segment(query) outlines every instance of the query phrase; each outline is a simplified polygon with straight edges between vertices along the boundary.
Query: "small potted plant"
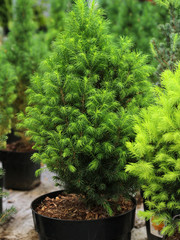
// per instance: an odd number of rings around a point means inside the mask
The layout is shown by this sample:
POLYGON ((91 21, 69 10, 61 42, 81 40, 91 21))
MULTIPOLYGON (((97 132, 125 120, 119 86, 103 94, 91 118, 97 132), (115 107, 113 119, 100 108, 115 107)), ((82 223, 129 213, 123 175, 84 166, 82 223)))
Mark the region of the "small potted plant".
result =
POLYGON ((135 52, 131 51, 132 43, 128 38, 120 38, 119 43, 114 43, 108 29, 108 24, 102 17, 103 12, 97 7, 94 1, 89 8, 85 0, 77 0, 73 10, 68 16, 67 25, 64 31, 55 42, 53 52, 41 65, 41 72, 33 76, 28 92, 29 102, 22 125, 28 129, 27 134, 35 143, 34 147, 38 152, 33 155, 33 161, 46 163, 48 169, 56 174, 55 180, 58 185, 64 184, 65 192, 60 191, 47 194, 36 199, 32 204, 32 208, 35 227, 41 239, 63 239, 74 240, 78 239, 103 240, 119 239, 130 240, 134 220, 135 206, 135 201, 131 200, 136 188, 136 182, 125 171, 125 165, 131 160, 127 153, 125 142, 133 138, 132 131, 132 118, 138 113, 140 108, 148 105, 152 98, 150 90, 151 84, 148 79, 153 70, 150 66, 146 65, 147 57, 135 52), (58 206, 62 209, 53 210, 51 206, 58 206))
MULTIPOLYGON (((6 143, 6 136, 9 132, 11 127, 11 119, 13 115, 13 111, 12 104, 14 101, 16 97, 15 90, 15 83, 17 79, 16 79, 14 71, 9 63, 5 61, 5 56, 2 55, 4 54, 0 54, 0 106, 0 147, 1 149, 5 147, 6 143), (6 79, 6 82, 3 80, 6 79)), ((6 193, 2 191, 3 187, 3 181, 4 171, 1 167, 0 170, 0 224, 4 223, 8 216, 12 214, 15 210, 13 207, 5 211, 3 211, 2 198, 7 195, 6 193)))
MULTIPOLYGON (((35 177, 35 172, 41 165, 33 163, 30 159, 33 152, 32 147, 33 143, 29 142, 27 138, 25 137, 23 129, 17 129, 17 114, 25 109, 26 105, 26 96, 25 91, 27 88, 31 76, 37 69, 40 61, 46 52, 46 47, 44 43, 40 41, 39 37, 36 33, 36 28, 32 18, 33 18, 32 1, 26 0, 16 0, 14 8, 14 17, 12 27, 7 39, 4 43, 1 50, 6 57, 6 61, 14 68, 15 75, 17 78, 15 85, 17 97, 13 104, 13 111, 12 128, 14 132, 18 134, 21 139, 18 141, 7 144, 7 147, 1 151, 1 158, 5 172, 4 182, 5 188, 9 189, 26 190, 31 189, 39 184, 40 184, 40 177, 35 177)), ((9 71, 8 66, 4 71, 9 71)), ((3 79, 5 85, 6 78, 3 79)), ((2 104, 4 104, 4 100, 2 100, 2 104)))
MULTIPOLYGON (((3 210, 2 198, 7 196, 7 193, 2 191, 3 189, 3 180, 4 172, 2 168, 0 168, 0 225, 6 222, 10 216, 16 212, 16 209, 13 207, 12 207, 9 209, 3 210)), ((4 140, 4 139, 2 140, 2 138, 0 138, 0 141, 5 141, 4 140)))
POLYGON ((134 142, 128 142, 127 146, 133 156, 135 156, 138 161, 127 166, 127 171, 138 177, 142 185, 142 188, 144 192, 145 203, 148 207, 147 211, 140 213, 148 220, 152 220, 153 225, 157 227, 161 225, 159 232, 157 231, 155 236, 162 236, 163 234, 165 239, 180 239, 180 220, 179 216, 180 212, 180 195, 179 188, 180 182, 179 178, 180 172, 180 115, 180 64, 174 73, 167 69, 162 75, 161 82, 160 81, 162 87, 157 87, 155 92, 157 95, 156 104, 142 111, 141 117, 137 118, 137 123, 135 126, 136 138, 134 142))

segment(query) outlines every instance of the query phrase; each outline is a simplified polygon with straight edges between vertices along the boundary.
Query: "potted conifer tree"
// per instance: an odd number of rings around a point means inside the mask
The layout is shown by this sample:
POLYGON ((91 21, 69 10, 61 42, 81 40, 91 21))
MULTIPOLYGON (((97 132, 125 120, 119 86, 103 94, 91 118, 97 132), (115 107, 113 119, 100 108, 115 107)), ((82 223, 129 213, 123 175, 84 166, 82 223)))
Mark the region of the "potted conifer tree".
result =
MULTIPOLYGON (((132 155, 136 157, 138 161, 127 166, 127 171, 138 177, 142 185, 146 205, 148 206, 148 210, 140 214, 148 220, 151 219, 155 227, 162 226, 159 230, 159 239, 163 234, 165 239, 180 239, 180 220, 179 216, 180 212, 180 197, 179 188, 180 182, 179 178, 180 172, 180 120, 180 65, 174 73, 169 70, 167 70, 163 73, 161 81, 162 88, 158 87, 156 91, 157 96, 155 105, 151 106, 147 109, 142 111, 141 116, 137 120, 137 125, 135 125, 136 139, 134 142, 128 142, 127 146, 132 155)), ((155 236, 158 236, 157 231, 155 236)))
MULTIPOLYGON (((174 1, 168 0, 165 2, 161 0, 155 0, 156 3, 162 8, 166 9, 169 13, 169 20, 166 24, 162 24, 158 27, 161 32, 161 34, 163 37, 161 41, 157 39, 153 39, 151 42, 151 47, 153 55, 155 60, 158 64, 156 72, 156 80, 160 85, 160 76, 163 71, 167 69, 174 71, 175 71, 180 55, 179 56, 180 42, 180 22, 179 17, 180 11, 180 4, 178 1, 174 1)), ((150 229, 154 229, 153 224, 150 219, 150 221, 146 221, 146 226, 148 238, 148 240, 161 240, 162 236, 161 238, 156 232, 158 231, 153 230, 153 231, 150 229)), ((148 206, 147 206, 144 201, 144 207, 147 211, 148 210, 148 206)))
POLYGON ((3 137, 1 137, 7 135, 10 131, 10 130, 12 123, 13 114, 13 110, 12 106, 17 96, 15 89, 15 86, 17 82, 17 79, 14 68, 7 62, 5 54, 1 48, 0 57, 0 108, 1 112, 0 123, 0 129, 1 143, 0 148, 4 148, 5 146, 5 142, 7 141, 2 141, 3 137))
MULTIPOLYGON (((5 53, 6 57, 6 61, 8 61, 14 69, 17 80, 15 85, 17 97, 13 104, 13 112, 14 116, 12 120, 12 127, 15 132, 17 132, 17 114, 25 109, 26 103, 26 96, 25 91, 29 83, 30 77, 38 67, 39 62, 46 52, 46 48, 45 43, 41 42, 37 34, 35 34, 36 28, 34 23, 32 20, 33 16, 32 7, 32 1, 26 0, 16 0, 14 8, 14 19, 12 27, 7 40, 3 45, 1 51, 5 53)), ((40 183, 40 177, 35 177, 35 171, 39 168, 39 164, 34 164, 30 159, 33 151, 32 149, 32 145, 25 136, 23 130, 19 128, 18 133, 22 140, 7 145, 7 148, 1 152, 1 159, 3 162, 3 166, 6 171, 4 180, 5 187, 7 188, 23 190, 31 189, 40 183)), ((5 85, 6 78, 1 80, 3 80, 5 85)), ((5 71, 9 71, 8 66, 5 71)), ((4 102, 2 99, 2 105, 4 102)))
POLYGON ((22 125, 28 129, 27 134, 35 142, 34 149, 39 151, 33 155, 34 162, 42 161, 47 165, 48 169, 56 174, 55 180, 57 184, 64 184, 67 193, 58 191, 37 198, 32 204, 32 208, 35 227, 41 239, 59 239, 74 240, 78 239, 103 240, 113 239, 130 240, 132 227, 134 222, 135 202, 131 198, 136 188, 134 179, 129 177, 124 170, 126 164, 131 160, 127 154, 125 143, 128 139, 132 139, 132 120, 134 115, 138 113, 140 108, 149 104, 152 96, 150 92, 151 83, 147 80, 153 69, 146 64, 147 58, 139 53, 131 51, 132 44, 128 38, 121 38, 118 44, 114 43, 108 29, 108 23, 103 18, 101 9, 97 8, 94 1, 89 8, 85 0, 77 0, 73 10, 68 16, 67 25, 64 31, 55 42, 52 54, 42 63, 41 72, 33 76, 28 93, 29 102, 22 125), (45 205, 58 206, 62 209, 52 210, 45 205), (46 214, 47 208, 53 215, 46 214), (43 207, 39 206, 43 200, 43 207))

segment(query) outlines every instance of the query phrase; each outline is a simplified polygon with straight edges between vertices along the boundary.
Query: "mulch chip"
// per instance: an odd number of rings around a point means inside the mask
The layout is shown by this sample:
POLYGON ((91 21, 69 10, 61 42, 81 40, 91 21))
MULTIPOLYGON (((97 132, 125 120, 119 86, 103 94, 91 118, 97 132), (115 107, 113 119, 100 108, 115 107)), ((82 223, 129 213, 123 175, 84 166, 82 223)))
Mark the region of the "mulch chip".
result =
MULTIPOLYGON (((50 217, 51 218, 55 218, 63 220, 94 220, 101 219, 109 217, 103 207, 99 206, 94 207, 90 209, 86 207, 85 203, 83 202, 84 196, 75 194, 68 194, 64 193, 60 195, 59 194, 56 198, 52 198, 46 197, 37 208, 36 212, 44 216, 50 217)), ((114 202, 113 200, 109 200, 110 203, 114 212, 114 216, 119 215, 132 209, 134 205, 132 201, 130 200, 126 200, 122 197, 120 197, 118 201, 114 202), (119 205, 121 208, 121 211, 117 210, 119 205)))

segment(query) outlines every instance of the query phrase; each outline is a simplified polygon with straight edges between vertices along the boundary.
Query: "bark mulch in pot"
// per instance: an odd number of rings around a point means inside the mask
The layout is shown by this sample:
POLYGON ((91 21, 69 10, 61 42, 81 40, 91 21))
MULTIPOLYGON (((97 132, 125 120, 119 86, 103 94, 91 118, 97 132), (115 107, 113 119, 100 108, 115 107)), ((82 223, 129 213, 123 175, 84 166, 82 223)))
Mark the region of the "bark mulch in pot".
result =
MULTIPOLYGON (((63 220, 94 220, 101 219, 109 217, 108 216, 106 212, 101 206, 91 207, 91 209, 87 208, 84 202, 83 203, 84 196, 75 194, 68 194, 64 192, 62 194, 57 196, 56 198, 52 198, 46 197, 37 208, 36 211, 37 213, 51 218, 55 218, 63 220)), ((114 212, 115 212, 114 216, 119 215, 128 211, 132 209, 134 205, 134 203, 130 200, 126 200, 122 197, 120 197, 118 201, 109 200, 109 201, 114 212)))
POLYGON ((4 148, 4 151, 8 151, 19 152, 30 152, 34 150, 32 148, 34 144, 26 141, 23 141, 22 139, 20 140, 19 140, 15 142, 8 144, 7 145, 5 150, 4 148))

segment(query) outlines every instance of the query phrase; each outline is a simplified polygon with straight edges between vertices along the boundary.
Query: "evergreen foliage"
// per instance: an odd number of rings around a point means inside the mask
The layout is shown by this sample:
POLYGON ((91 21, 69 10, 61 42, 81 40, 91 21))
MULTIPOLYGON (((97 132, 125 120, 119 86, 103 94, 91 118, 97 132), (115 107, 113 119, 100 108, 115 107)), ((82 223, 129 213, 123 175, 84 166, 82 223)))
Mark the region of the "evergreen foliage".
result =
MULTIPOLYGON (((16 97, 15 90, 15 82, 16 80, 15 73, 10 64, 6 62, 5 58, 1 52, 0 57, 0 149, 4 148, 5 146, 6 138, 6 134, 10 131, 11 123, 11 119, 13 115, 13 111, 12 104, 14 101, 16 97)), ((0 214, 0 224, 4 223, 9 216, 15 212, 15 211, 14 207, 13 207, 9 209, 0 214)), ((0 198, 7 195, 7 193, 2 192, 2 190, 0 187, 0 198)), ((2 178, 4 173, 2 168, 0 168, 0 178, 2 178)))
POLYGON ((34 72, 37 68, 41 59, 46 52, 46 45, 42 42, 37 34, 35 34, 36 28, 35 24, 32 19, 33 19, 33 11, 32 9, 33 5, 33 1, 25 0, 17 0, 14 9, 14 18, 12 27, 7 40, 4 44, 3 48, 6 54, 6 58, 9 63, 14 67, 16 75, 18 80, 16 86, 17 95, 17 99, 15 103, 14 108, 15 113, 23 111, 26 105, 26 97, 24 92, 28 86, 30 77, 34 72))
POLYGON ((56 0, 51 0, 50 15, 48 31, 47 37, 48 45, 51 45, 52 41, 54 41, 59 33, 61 33, 64 29, 66 20, 66 14, 71 10, 73 2, 75 1, 71 0, 60 0, 62 1, 56 0))
POLYGON ((152 106, 147 109, 142 111, 141 117, 137 118, 137 123, 135 126, 136 137, 135 142, 128 142, 127 146, 131 153, 138 161, 127 166, 127 171, 138 177, 142 185, 146 202, 150 210, 141 215, 145 216, 148 220, 151 216, 155 216, 157 222, 164 222, 166 227, 161 232, 168 235, 172 235, 177 227, 180 233, 180 219, 174 217, 180 213, 180 64, 178 68, 174 73, 169 70, 165 71, 162 75, 162 80, 161 82, 163 89, 159 87, 155 90, 158 96, 156 100, 156 105, 152 106))
POLYGON ((157 28, 157 24, 164 23, 166 18, 167 13, 166 9, 160 7, 147 1, 141 2, 138 0, 99 0, 100 6, 105 9, 106 16, 111 22, 111 31, 115 36, 116 40, 121 35, 129 36, 133 39, 136 48, 142 51, 147 53, 151 53, 150 48, 150 41, 153 37, 158 39, 160 38, 159 31, 157 28))
POLYGON ((6 34, 9 30, 9 28, 12 21, 12 0, 0 0, 0 26, 2 26, 6 34))
POLYGON ((34 148, 39 152, 33 155, 33 159, 45 163, 50 170, 56 173, 56 183, 64 182, 69 192, 81 193, 85 195, 88 204, 102 205, 111 216, 113 213, 107 200, 121 195, 128 196, 133 192, 135 183, 124 170, 126 163, 130 161, 125 144, 127 140, 133 138, 132 131, 132 123, 133 115, 138 113, 140 108, 148 105, 152 96, 150 90, 151 85, 148 79, 153 70, 150 66, 146 65, 147 57, 138 53, 131 51, 132 44, 128 38, 121 38, 118 44, 114 43, 108 29, 108 24, 102 17, 103 11, 97 8, 94 2, 89 8, 85 0, 77 0, 73 10, 68 16, 67 27, 63 33, 59 36, 54 45, 53 51, 49 57, 41 64, 40 73, 34 75, 28 92, 29 100, 29 105, 26 110, 26 117, 22 124, 28 130, 28 134, 35 143, 34 148))
MULTIPOLYGON (((12 106, 16 98, 15 87, 17 80, 15 72, 11 65, 7 62, 5 54, 2 49, 0 49, 1 53, 0 54, 0 116, 0 136, 2 137, 6 135, 9 131, 11 126, 11 120, 13 116, 13 110, 12 106)), ((0 148, 4 145, 4 144, 0 144, 0 148)), ((6 141, 1 141, 1 143, 3 143, 6 141)))
POLYGON ((48 4, 49 0, 42 0, 40 1, 36 1, 33 7, 34 18, 33 16, 33 18, 35 22, 36 22, 38 26, 38 30, 42 30, 46 31, 47 29, 47 22, 48 20, 46 15, 48 11, 48 4))
POLYGON ((179 1, 173 0, 165 0, 167 1, 158 0, 157 3, 164 7, 168 9, 170 17, 170 21, 163 25, 163 24, 159 26, 159 30, 161 31, 163 37, 161 42, 157 39, 153 39, 151 42, 151 46, 152 52, 158 64, 157 73, 158 77, 164 70, 169 69, 173 71, 176 69, 177 63, 180 59, 180 5, 179 1))

